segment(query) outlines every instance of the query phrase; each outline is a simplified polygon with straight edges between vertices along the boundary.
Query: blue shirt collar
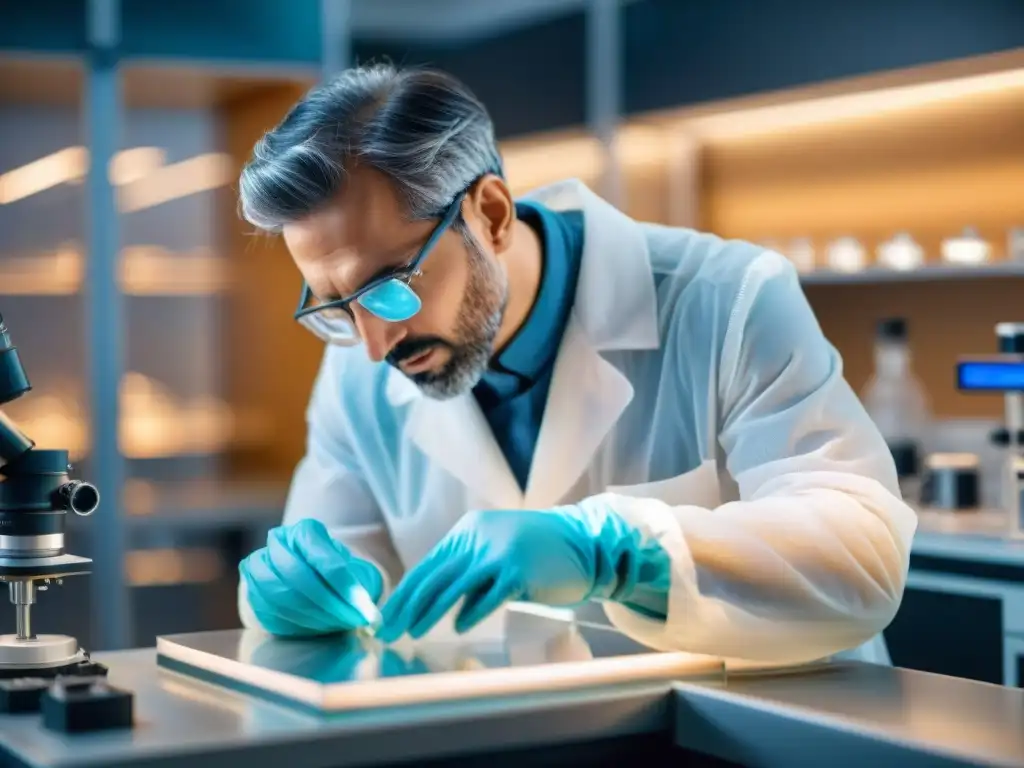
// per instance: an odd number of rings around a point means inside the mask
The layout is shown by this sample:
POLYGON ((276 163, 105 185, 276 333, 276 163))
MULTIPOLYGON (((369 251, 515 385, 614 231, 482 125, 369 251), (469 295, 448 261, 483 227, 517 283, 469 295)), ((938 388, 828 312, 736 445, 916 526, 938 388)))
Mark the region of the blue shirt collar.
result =
POLYGON ((542 272, 537 296, 525 322, 492 362, 481 383, 500 399, 517 394, 535 383, 552 365, 557 354, 563 331, 573 304, 583 248, 583 222, 581 212, 554 212, 539 203, 520 201, 516 203, 517 216, 537 232, 543 247, 542 272))

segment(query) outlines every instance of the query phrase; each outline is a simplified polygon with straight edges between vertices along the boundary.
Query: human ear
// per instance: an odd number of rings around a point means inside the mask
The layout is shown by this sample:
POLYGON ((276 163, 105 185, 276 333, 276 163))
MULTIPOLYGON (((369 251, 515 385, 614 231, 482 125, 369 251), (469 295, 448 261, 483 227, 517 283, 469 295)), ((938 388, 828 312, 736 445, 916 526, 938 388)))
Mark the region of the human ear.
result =
POLYGON ((501 253, 511 245, 515 219, 515 203, 508 185, 498 175, 488 174, 481 178, 468 192, 463 204, 463 215, 468 221, 472 217, 478 224, 477 230, 481 232, 493 253, 501 253))

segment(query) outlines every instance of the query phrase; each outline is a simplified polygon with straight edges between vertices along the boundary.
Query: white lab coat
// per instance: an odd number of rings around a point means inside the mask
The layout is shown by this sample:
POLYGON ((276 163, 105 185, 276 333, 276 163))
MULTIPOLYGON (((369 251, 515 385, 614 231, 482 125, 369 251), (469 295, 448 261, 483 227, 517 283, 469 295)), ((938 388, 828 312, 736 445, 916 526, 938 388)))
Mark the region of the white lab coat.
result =
MULTIPOLYGON (((426 398, 397 369, 370 362, 361 348, 327 348, 308 411, 308 451, 295 472, 284 522, 319 517, 341 542, 381 565, 392 583, 429 551, 466 511, 476 508, 547 508, 558 504, 602 501, 662 544, 673 561, 667 620, 655 622, 614 603, 604 605, 611 624, 650 647, 773 663, 797 663, 848 650, 847 656, 884 663, 888 659, 879 632, 892 620, 901 600, 917 516, 900 499, 893 462, 878 431, 842 375, 841 359, 822 334, 789 261, 758 246, 688 230, 636 223, 574 180, 541 189, 529 196, 556 210, 583 210, 585 245, 573 310, 560 346, 526 491, 522 493, 471 393, 444 402, 426 398)), ((245 626, 258 626, 242 592, 239 602, 245 626)))

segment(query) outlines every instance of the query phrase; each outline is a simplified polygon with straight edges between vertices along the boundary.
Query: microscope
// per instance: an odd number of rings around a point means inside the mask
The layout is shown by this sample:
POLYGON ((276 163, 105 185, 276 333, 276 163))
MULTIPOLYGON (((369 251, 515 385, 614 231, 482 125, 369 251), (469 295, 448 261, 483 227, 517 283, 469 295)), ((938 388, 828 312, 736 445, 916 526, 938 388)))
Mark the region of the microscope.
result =
POLYGON ((963 358, 957 363, 957 386, 960 391, 971 393, 999 393, 1005 397, 1005 424, 994 431, 990 437, 993 443, 1006 449, 1001 481, 1002 506, 1006 511, 1009 536, 1024 537, 1024 323, 1001 323, 996 326, 998 352, 994 356, 963 358))
MULTIPOLYGON (((52 583, 61 584, 64 577, 89 573, 92 560, 65 553, 65 526, 68 512, 85 517, 92 514, 99 505, 99 492, 93 485, 71 478, 68 450, 41 450, 0 409, 0 582, 6 582, 16 614, 16 634, 0 636, 0 679, 23 678, 54 678, 71 675, 103 675, 106 669, 91 662, 73 636, 34 633, 31 610, 39 595, 52 583)), ((30 391, 31 386, 4 321, 0 315, 0 407, 30 391)))

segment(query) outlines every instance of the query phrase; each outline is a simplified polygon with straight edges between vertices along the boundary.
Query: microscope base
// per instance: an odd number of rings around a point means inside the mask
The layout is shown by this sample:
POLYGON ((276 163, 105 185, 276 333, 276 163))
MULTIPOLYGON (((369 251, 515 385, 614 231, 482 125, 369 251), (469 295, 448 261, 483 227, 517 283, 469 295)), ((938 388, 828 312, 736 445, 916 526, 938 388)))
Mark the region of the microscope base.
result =
POLYGON ((70 666, 86 660, 84 652, 80 650, 76 639, 70 636, 58 635, 40 635, 28 640, 18 639, 16 635, 0 635, 0 676, 9 676, 4 674, 9 671, 16 671, 23 674, 41 672, 70 666))

